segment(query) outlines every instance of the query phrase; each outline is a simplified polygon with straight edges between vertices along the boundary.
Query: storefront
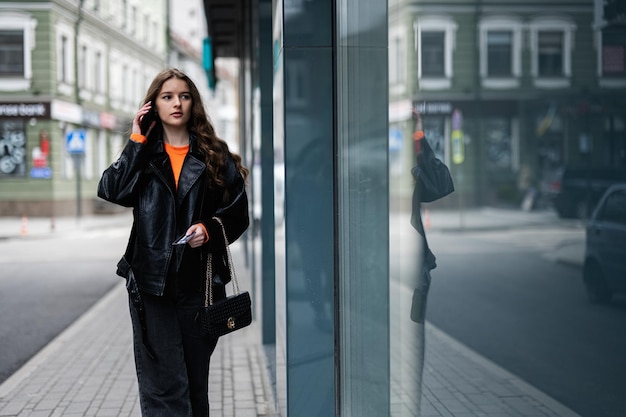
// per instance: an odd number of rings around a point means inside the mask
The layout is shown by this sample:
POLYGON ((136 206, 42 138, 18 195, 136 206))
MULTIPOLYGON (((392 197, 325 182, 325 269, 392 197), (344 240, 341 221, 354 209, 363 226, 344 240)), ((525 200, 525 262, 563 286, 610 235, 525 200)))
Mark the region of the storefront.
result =
POLYGON ((50 101, 32 102, 0 102, 0 215, 11 216, 51 216, 74 215, 81 206, 83 214, 94 211, 95 195, 95 186, 103 169, 121 147, 121 130, 127 126, 119 126, 121 120, 113 114, 85 109, 73 103, 55 99, 50 101), (81 151, 79 157, 68 149, 68 138, 79 132, 81 151), (79 171, 83 181, 77 189, 77 175, 79 171))
POLYGON ((47 131, 43 130, 37 133, 38 143, 29 147, 27 141, 29 134, 33 136, 32 132, 38 121, 50 120, 50 103, 44 102, 31 103, 21 102, 0 103, 0 181, 8 179, 45 178, 50 178, 51 174, 48 161, 50 140, 47 131), (29 170, 30 166, 34 169, 29 170))

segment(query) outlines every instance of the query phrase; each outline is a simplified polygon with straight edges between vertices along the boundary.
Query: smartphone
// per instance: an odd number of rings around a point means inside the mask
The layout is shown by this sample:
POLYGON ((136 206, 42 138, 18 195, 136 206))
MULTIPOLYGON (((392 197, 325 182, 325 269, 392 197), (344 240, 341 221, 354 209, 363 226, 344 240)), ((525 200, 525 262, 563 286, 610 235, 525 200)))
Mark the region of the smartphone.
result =
POLYGON ((147 136, 148 131, 152 122, 158 122, 158 117, 155 110, 151 109, 149 112, 144 115, 142 119, 140 124, 141 126, 141 132, 143 135, 147 136))
POLYGON ((180 237, 174 242, 173 241, 172 245, 183 245, 187 243, 195 234, 195 232, 192 232, 192 233, 188 235, 184 235, 180 237))

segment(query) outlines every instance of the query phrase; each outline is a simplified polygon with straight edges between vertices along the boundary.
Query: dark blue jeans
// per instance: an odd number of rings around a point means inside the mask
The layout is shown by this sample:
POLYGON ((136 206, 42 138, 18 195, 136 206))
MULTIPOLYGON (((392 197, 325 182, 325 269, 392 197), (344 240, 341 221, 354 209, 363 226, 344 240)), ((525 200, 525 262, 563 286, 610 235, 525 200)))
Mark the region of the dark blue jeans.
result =
POLYGON ((134 349, 141 409, 143 417, 209 417, 208 386, 209 360, 217 344, 217 339, 211 339, 201 332, 198 313, 204 302, 204 293, 181 291, 172 285, 162 297, 141 293, 145 312, 148 339, 157 359, 151 359, 144 346, 141 324, 135 307, 130 303, 131 318, 133 326, 134 349))

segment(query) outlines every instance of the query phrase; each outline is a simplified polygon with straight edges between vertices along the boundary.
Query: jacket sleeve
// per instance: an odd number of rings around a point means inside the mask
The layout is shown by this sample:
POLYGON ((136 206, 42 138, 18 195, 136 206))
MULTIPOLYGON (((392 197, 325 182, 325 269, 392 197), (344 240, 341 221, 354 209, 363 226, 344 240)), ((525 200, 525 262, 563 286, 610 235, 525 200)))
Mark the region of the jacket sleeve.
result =
MULTIPOLYGON (((245 181, 241 174, 237 169, 232 159, 228 166, 226 178, 227 190, 228 199, 219 207, 215 213, 215 217, 219 217, 222 222, 229 244, 232 243, 240 237, 249 226, 249 217, 248 200, 245 185, 245 181)), ((211 219, 204 223, 209 233, 210 238, 207 243, 209 252, 224 252, 225 244, 221 227, 216 219, 211 219)))
POLYGON ((146 145, 129 140, 119 158, 104 171, 98 185, 98 196, 103 199, 116 204, 127 207, 133 207, 136 201, 137 195, 136 191, 141 178, 141 174, 145 165, 144 150, 146 145))

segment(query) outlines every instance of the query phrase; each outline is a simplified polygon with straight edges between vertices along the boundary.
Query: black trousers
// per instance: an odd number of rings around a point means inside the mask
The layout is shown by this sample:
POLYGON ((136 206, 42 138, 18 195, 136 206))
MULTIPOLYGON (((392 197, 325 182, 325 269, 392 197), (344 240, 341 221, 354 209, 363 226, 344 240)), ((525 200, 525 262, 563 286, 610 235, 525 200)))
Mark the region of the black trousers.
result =
POLYGON ((143 417, 209 417, 208 384, 209 362, 218 340, 209 338, 201 332, 198 314, 204 303, 204 293, 185 291, 176 287, 175 280, 168 278, 168 285, 164 297, 141 293, 145 312, 145 324, 147 328, 147 337, 156 357, 151 358, 143 344, 143 337, 140 319, 134 306, 130 303, 131 318, 133 327, 134 351, 141 409, 143 417))

